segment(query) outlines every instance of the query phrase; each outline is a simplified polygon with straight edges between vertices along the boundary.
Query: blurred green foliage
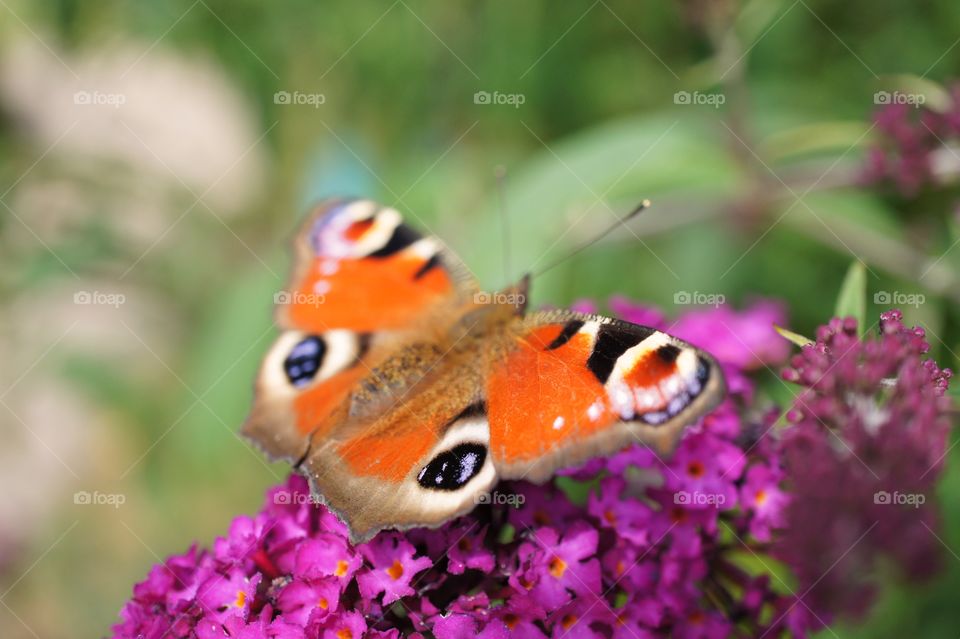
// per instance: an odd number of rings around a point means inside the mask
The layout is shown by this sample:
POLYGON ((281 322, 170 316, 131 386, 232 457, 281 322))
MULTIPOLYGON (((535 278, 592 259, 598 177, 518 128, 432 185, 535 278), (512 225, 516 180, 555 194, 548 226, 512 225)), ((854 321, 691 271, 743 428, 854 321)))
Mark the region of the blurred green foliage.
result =
MULTIPOLYGON (((917 78, 945 84, 960 73, 956 47, 958 2, 719 0, 640 2, 341 2, 224 0, 11 2, 0 7, 0 38, 39 38, 67 56, 125 40, 148 55, 155 49, 215 61, 257 115, 267 160, 262 196, 224 224, 200 206, 184 220, 190 231, 171 243, 161 238, 142 258, 92 202, 90 217, 53 241, 40 231, 4 263, 0 295, 12 303, 71 276, 121 279, 145 291, 162 306, 176 347, 162 358, 138 355, 154 374, 133 375, 121 364, 105 365, 95 351, 57 353, 54 372, 109 414, 109 441, 102 445, 102 473, 79 479, 78 487, 97 482, 135 496, 124 511, 103 519, 64 505, 7 564, 3 579, 10 607, 42 636, 95 635, 106 630, 131 587, 161 557, 221 533, 233 515, 256 509, 264 489, 285 474, 234 436, 248 409, 254 371, 271 338, 272 293, 282 288, 288 265, 287 239, 308 202, 318 196, 353 192, 392 203, 453 247, 487 287, 497 288, 568 251, 647 197, 655 203, 635 224, 534 281, 535 302, 559 305, 622 294, 680 313, 673 300, 678 291, 716 292, 739 305, 758 295, 782 299, 789 307, 791 329, 808 336, 831 315, 851 260, 867 288, 867 324, 883 310, 872 297, 883 290, 923 293, 925 304, 904 309, 908 320, 927 326, 938 360, 957 369, 960 253, 954 187, 908 200, 884 189, 863 189, 856 179, 871 132, 874 92, 917 78), (929 289, 920 268, 902 255, 937 258, 946 283, 929 289), (507 169, 504 197, 511 246, 503 247, 495 173, 507 169), (321 106, 276 104, 278 91, 324 94, 321 106), (477 91, 523 95, 521 106, 476 104, 477 91), (674 102, 677 91, 725 96, 721 107, 674 102), (64 541, 42 555, 65 529, 64 541)), ((954 599, 960 584, 960 472, 953 462, 944 481, 944 575, 926 586, 887 587, 873 617, 862 625, 841 623, 825 636, 949 636, 960 622, 954 599)), ((44 152, 13 117, 0 118, 0 176, 12 189, 44 152)), ((23 625, 0 609, 3 636, 29 636, 23 625)), ((21 229, 0 209, 0 234, 21 229)), ((770 394, 790 401, 770 374, 770 394)), ((73 485, 55 498, 68 505, 73 485)))

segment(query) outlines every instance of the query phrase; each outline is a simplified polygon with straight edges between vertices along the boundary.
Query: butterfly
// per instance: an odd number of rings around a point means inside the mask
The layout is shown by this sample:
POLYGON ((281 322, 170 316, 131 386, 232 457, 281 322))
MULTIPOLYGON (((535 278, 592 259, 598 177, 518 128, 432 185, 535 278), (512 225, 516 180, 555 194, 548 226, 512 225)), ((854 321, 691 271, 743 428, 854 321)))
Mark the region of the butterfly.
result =
POLYGON ((308 217, 296 239, 292 280, 286 292, 277 296, 276 320, 282 331, 263 359, 256 382, 254 404, 242 431, 272 458, 284 458, 308 478, 312 493, 347 524, 353 542, 365 541, 382 529, 440 525, 480 504, 500 479, 546 482, 557 470, 642 442, 664 452, 671 450, 686 427, 711 410, 724 396, 724 380, 718 364, 707 354, 664 332, 618 320, 564 310, 525 312, 530 277, 494 294, 483 292, 458 259, 435 238, 423 236, 404 222, 399 212, 365 199, 322 202, 308 217))

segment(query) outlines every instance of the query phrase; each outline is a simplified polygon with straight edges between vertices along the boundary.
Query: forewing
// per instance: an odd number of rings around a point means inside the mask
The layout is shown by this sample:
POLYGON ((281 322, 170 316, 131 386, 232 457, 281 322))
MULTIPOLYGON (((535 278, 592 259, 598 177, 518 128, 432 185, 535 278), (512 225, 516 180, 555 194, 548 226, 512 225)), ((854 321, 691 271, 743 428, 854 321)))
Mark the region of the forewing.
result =
POLYGON ((368 200, 328 201, 317 207, 303 225, 295 243, 295 264, 292 282, 277 307, 277 321, 283 327, 314 333, 340 328, 361 332, 375 332, 405 329, 425 315, 430 309, 468 298, 478 287, 456 258, 436 237, 425 237, 403 221, 399 211, 368 200))
POLYGON ((575 465, 595 456, 613 453, 634 442, 645 443, 664 453, 672 449, 686 427, 711 410, 722 398, 725 386, 720 368, 709 355, 666 333, 614 319, 563 312, 540 313, 518 322, 513 350, 494 364, 488 378, 486 393, 490 428, 490 449, 499 478, 543 481, 560 468, 575 465))
POLYGON ((289 289, 277 295, 277 323, 284 329, 265 357, 257 378, 254 406, 242 431, 273 457, 299 461, 307 451, 311 435, 322 436, 343 416, 345 405, 357 384, 415 329, 441 322, 473 294, 477 287, 454 256, 435 238, 424 237, 402 221, 398 211, 366 200, 328 201, 312 211, 296 239, 293 275, 289 289))

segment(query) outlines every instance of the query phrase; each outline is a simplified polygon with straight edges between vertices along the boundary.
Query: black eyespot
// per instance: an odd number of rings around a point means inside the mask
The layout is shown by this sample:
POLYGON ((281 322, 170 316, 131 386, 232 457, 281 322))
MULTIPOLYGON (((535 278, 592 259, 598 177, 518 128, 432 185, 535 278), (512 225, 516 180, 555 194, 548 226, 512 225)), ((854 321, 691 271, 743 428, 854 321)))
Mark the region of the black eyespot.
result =
POLYGON ((488 451, 484 445, 476 443, 462 443, 449 450, 439 454, 430 461, 420 472, 417 477, 418 481, 423 488, 450 491, 459 489, 481 471, 488 451))
POLYGON ((656 353, 663 362, 667 364, 671 364, 675 362, 682 351, 680 348, 673 344, 665 344, 658 349, 656 353))
POLYGON ((293 385, 298 387, 310 383, 321 367, 326 349, 324 342, 320 336, 309 336, 296 344, 284 361, 284 369, 288 378, 293 385))

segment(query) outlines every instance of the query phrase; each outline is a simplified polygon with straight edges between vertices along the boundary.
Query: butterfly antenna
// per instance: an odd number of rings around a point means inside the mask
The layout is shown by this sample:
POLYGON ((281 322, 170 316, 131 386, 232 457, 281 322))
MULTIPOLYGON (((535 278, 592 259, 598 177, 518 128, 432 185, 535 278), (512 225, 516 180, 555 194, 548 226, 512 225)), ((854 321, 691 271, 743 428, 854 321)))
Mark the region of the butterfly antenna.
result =
POLYGON ((497 184, 497 190, 498 204, 501 227, 501 239, 503 258, 504 281, 509 281, 512 272, 510 242, 510 229, 506 206, 505 184, 506 180, 506 168, 501 165, 495 168, 495 176, 497 184))
POLYGON ((559 259, 549 264, 545 267, 535 272, 532 276, 537 277, 543 274, 569 259, 575 256, 584 250, 591 247, 599 242, 622 225, 624 225, 632 219, 651 206, 650 200, 644 199, 641 203, 625 216, 621 218, 619 216, 615 222, 594 237, 590 239, 559 259))

